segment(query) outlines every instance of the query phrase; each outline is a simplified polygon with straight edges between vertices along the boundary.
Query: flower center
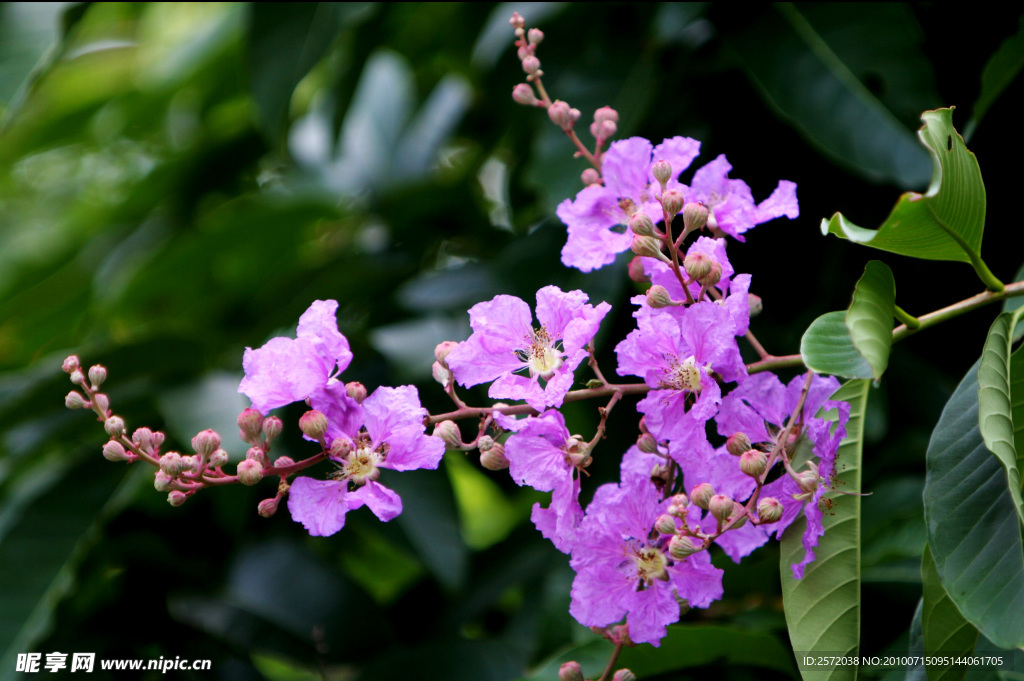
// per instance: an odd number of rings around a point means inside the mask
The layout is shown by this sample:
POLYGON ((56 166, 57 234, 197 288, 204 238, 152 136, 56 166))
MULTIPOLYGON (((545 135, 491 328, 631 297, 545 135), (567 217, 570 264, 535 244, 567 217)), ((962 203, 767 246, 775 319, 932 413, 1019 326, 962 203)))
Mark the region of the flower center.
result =
MULTIPOLYGON (((694 356, 690 356, 681 362, 675 356, 670 360, 669 367, 666 371, 660 387, 677 390, 688 390, 693 393, 698 393, 701 389, 701 372, 694 356)), ((704 367, 710 373, 710 364, 704 367)))
POLYGON ((631 557, 635 565, 638 577, 645 585, 651 585, 654 580, 666 580, 668 576, 666 570, 668 559, 662 551, 653 547, 648 546, 635 550, 631 557))
POLYGON ((376 480, 379 476, 379 469, 377 465, 380 461, 380 456, 377 452, 366 447, 360 447, 351 452, 346 458, 344 464, 345 472, 348 478, 359 485, 371 480, 376 480))
POLYGON ((562 364, 563 360, 562 354, 556 346, 557 342, 550 335, 546 328, 542 326, 533 332, 532 337, 525 338, 526 348, 517 352, 526 363, 529 369, 531 377, 539 376, 547 381, 562 364))

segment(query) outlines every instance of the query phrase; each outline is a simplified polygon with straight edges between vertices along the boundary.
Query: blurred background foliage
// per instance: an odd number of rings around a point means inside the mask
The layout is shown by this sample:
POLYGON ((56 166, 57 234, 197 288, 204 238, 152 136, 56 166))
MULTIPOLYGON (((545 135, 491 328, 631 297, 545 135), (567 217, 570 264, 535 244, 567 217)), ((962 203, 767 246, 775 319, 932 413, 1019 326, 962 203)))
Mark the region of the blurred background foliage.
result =
MULTIPOLYGON (((587 276, 559 265, 565 234, 553 208, 578 190, 582 163, 543 112, 516 106, 508 94, 522 78, 507 20, 515 8, 548 35, 539 52, 549 93, 583 110, 582 138, 594 108, 609 104, 621 112, 620 137, 692 135, 704 143, 699 165, 724 152, 760 200, 783 178, 798 182, 802 217, 759 227, 729 253, 738 270, 751 272, 766 309, 752 328, 776 355, 796 352, 801 331, 819 314, 844 307, 871 251, 819 235, 818 221, 840 209, 857 224, 878 225, 902 190, 925 188, 932 170, 914 134, 922 110, 955 104, 957 125, 979 158, 990 196, 986 261, 1006 281, 1019 267, 1020 142, 1016 130, 1024 41, 1017 10, 929 4, 787 4, 739 10, 723 4, 387 4, 0 3, 0 678, 12 677, 17 652, 96 652, 99 658, 209 658, 215 679, 551 679, 567 654, 596 676, 611 649, 567 615, 572 572, 527 520, 535 495, 451 452, 440 472, 403 473, 386 479, 405 499, 404 515, 384 525, 362 510, 332 539, 311 538, 283 511, 267 521, 254 512, 272 485, 207 491, 174 510, 151 487, 151 471, 108 464, 99 456, 104 433, 87 415, 62 408, 69 385, 58 367, 68 353, 108 366, 111 403, 130 425, 163 429, 178 450, 201 428, 216 427, 236 458, 245 450, 234 438, 242 351, 292 330, 312 299, 338 299, 340 325, 356 355, 344 378, 375 386, 414 382, 432 413, 449 408, 429 374, 434 344, 468 335, 466 307, 503 292, 530 300, 543 284, 582 289, 614 306, 599 340, 606 373, 614 367, 612 348, 631 326, 626 260, 587 276)), ((887 379, 871 396, 865 457, 862 653, 901 652, 921 589, 923 451, 945 399, 977 356, 994 309, 896 346, 887 379)), ((688 613, 661 647, 628 650, 621 661, 646 678, 797 678, 781 612, 777 547, 765 547, 738 566, 726 565, 725 598, 708 610, 688 613)), ((918 315, 979 291, 970 268, 885 256, 896 275, 899 305, 918 315)), ((616 478, 618 456, 635 437, 636 416, 627 403, 612 414, 609 440, 599 448, 592 483, 616 478)), ((285 409, 286 432, 276 454, 309 455, 293 427, 300 410, 285 409)), ((577 403, 565 408, 573 431, 593 432, 596 405, 577 403)))

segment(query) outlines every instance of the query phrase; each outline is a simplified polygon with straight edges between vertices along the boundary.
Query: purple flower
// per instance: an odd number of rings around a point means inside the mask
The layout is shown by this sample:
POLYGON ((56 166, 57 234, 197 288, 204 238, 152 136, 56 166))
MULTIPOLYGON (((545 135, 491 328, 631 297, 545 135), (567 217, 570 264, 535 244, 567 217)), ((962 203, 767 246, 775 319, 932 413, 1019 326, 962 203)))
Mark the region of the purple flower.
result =
POLYGON ((448 355, 446 361, 456 380, 465 387, 493 381, 488 393, 491 398, 524 400, 537 411, 560 406, 573 382, 573 372, 587 355, 586 345, 596 333, 601 321, 611 307, 603 302, 595 307, 587 303, 588 296, 581 291, 562 292, 558 287, 548 286, 538 290, 536 311, 539 328, 533 328, 529 306, 519 298, 502 294, 469 310, 473 334, 448 355))
POLYGON ((580 486, 576 470, 589 462, 588 445, 569 433, 561 413, 551 409, 537 417, 526 419, 515 434, 505 443, 505 454, 509 461, 509 472, 517 484, 530 486, 540 491, 553 491, 552 502, 547 510, 535 503, 531 517, 539 531, 564 553, 570 551, 575 540, 576 528, 584 514, 578 502, 580 486))
POLYGON ((579 192, 574 200, 564 200, 555 212, 568 228, 568 240, 562 251, 562 264, 588 272, 613 262, 617 254, 629 249, 633 237, 629 230, 615 229, 628 224, 629 217, 638 212, 646 213, 656 225, 663 217, 663 211, 655 196, 661 192, 660 186, 651 173, 652 161, 665 160, 672 166, 672 177, 667 186, 672 189, 682 187, 675 179, 699 153, 700 142, 689 138, 677 137, 666 139, 654 149, 648 140, 636 137, 614 142, 602 158, 603 184, 590 185, 579 192))
POLYGON ((735 324, 727 308, 708 301, 688 306, 677 315, 651 314, 643 307, 638 313, 638 328, 630 333, 616 348, 619 375, 641 376, 652 389, 637 407, 647 416, 646 425, 658 439, 688 438, 693 430, 683 417, 685 413, 701 424, 714 416, 721 399, 721 390, 712 372, 716 373, 728 382, 739 380, 747 374, 735 340, 735 324))
POLYGON ((338 304, 335 300, 314 301, 300 318, 295 339, 280 337, 273 338, 257 350, 246 348, 243 358, 244 377, 239 386, 238 392, 245 394, 259 412, 266 414, 271 410, 300 400, 309 400, 312 407, 323 412, 337 428, 359 419, 359 405, 346 395, 345 388, 335 377, 347 368, 352 359, 349 343, 337 328, 336 313, 338 304))
POLYGON ((755 204, 750 187, 741 180, 728 178, 728 174, 732 169, 725 156, 721 155, 714 160, 696 171, 686 196, 688 201, 702 201, 710 210, 708 225, 712 229, 716 227, 740 241, 744 241, 743 233, 756 225, 784 215, 791 219, 798 217, 799 213, 795 183, 782 180, 772 194, 760 204, 755 204))
POLYGON ((681 560, 673 558, 667 549, 668 537, 654 530, 654 522, 667 507, 650 481, 631 474, 620 485, 608 484, 598 489, 578 530, 577 541, 572 551, 571 565, 578 572, 573 584, 570 612, 584 626, 606 626, 626 618, 631 640, 659 645, 668 625, 678 620, 680 613, 677 597, 685 600, 693 607, 706 607, 722 595, 722 570, 713 567, 705 550, 681 560))
POLYGON ((330 536, 344 527, 346 513, 366 504, 381 521, 388 521, 402 512, 401 498, 396 493, 377 482, 381 468, 402 471, 424 468, 436 469, 443 455, 446 447, 440 438, 426 435, 423 420, 427 413, 420 403, 416 387, 401 386, 396 388, 380 387, 362 403, 362 427, 341 437, 342 442, 333 444, 331 458, 338 468, 329 480, 317 480, 306 477, 296 478, 290 487, 288 507, 294 520, 301 523, 313 536, 330 536))

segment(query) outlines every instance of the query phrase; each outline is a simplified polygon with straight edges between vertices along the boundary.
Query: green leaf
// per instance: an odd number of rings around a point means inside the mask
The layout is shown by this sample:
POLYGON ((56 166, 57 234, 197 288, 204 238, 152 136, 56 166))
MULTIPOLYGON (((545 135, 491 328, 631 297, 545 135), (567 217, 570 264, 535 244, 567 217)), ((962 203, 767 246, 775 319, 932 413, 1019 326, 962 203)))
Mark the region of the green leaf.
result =
POLYGON ((886 369, 892 341, 893 316, 895 307, 895 284, 890 267, 879 261, 870 261, 856 286, 851 304, 846 313, 838 312, 828 313, 815 320, 807 330, 801 340, 801 353, 808 367, 818 372, 853 378, 871 378, 878 380, 886 369))
POLYGON ((920 27, 907 8, 879 3, 864 5, 823 4, 819 5, 778 3, 758 14, 742 32, 724 32, 729 46, 739 58, 748 75, 770 105, 813 144, 840 163, 873 182, 890 182, 906 188, 923 186, 929 176, 927 154, 914 142, 911 125, 919 111, 940 105, 931 68, 920 48, 920 27), (904 115, 913 106, 910 116, 904 115))
POLYGON ((910 660, 918 662, 912 665, 908 663, 906 670, 905 681, 927 681, 927 676, 923 665, 924 647, 922 624, 923 598, 918 601, 908 634, 909 641, 908 648, 908 655, 910 660))
POLYGON ((1021 528, 1002 465, 986 448, 979 425, 978 386, 978 369, 976 364, 967 374, 948 402, 932 435, 926 455, 927 467, 924 503, 929 545, 942 586, 965 618, 998 646, 1006 648, 1024 645, 1024 571, 1024 549, 1022 545, 1021 528))
MULTIPOLYGON (((941 660, 947 656, 963 655, 974 650, 978 637, 978 630, 965 620, 941 585, 938 573, 930 551, 926 545, 922 559, 923 602, 921 620, 924 642, 924 655, 937 657, 941 660)), ((926 665, 928 681, 961 681, 969 668, 963 665, 926 665)))
MULTIPOLYGON (((797 656, 820 654, 831 655, 857 655, 859 648, 860 622, 860 496, 848 495, 835 500, 833 508, 822 517, 825 531, 818 544, 815 561, 806 566, 803 580, 793 579, 790 566, 804 557, 802 538, 807 520, 802 516, 786 530, 781 543, 781 564, 783 602, 793 650, 797 656)), ((859 493, 860 487, 864 417, 870 381, 854 380, 846 383, 833 395, 833 399, 849 402, 851 408, 846 437, 840 446, 836 461, 836 485, 847 492, 859 493)), ((837 681, 856 678, 856 668, 852 666, 837 666, 830 669, 802 669, 801 674, 806 681, 837 681)))
POLYGON ((1015 351, 1011 356, 1012 333, 1024 310, 1020 309, 1012 313, 1001 313, 990 328, 983 351, 978 372, 979 425, 984 442, 989 451, 993 453, 1005 469, 1008 482, 1008 490, 1022 522, 1024 522, 1024 501, 1021 496, 1020 454, 1015 448, 1017 430, 1024 430, 1024 354, 1015 351))
POLYGON ((927 147, 933 158, 932 182, 925 194, 910 192, 903 194, 885 222, 876 230, 860 227, 848 221, 841 213, 837 213, 829 220, 821 220, 822 234, 832 233, 842 238, 886 251, 923 259, 955 261, 971 263, 988 288, 1001 291, 1002 287, 981 260, 980 251, 986 211, 986 193, 977 161, 973 153, 969 151, 952 123, 952 107, 922 113, 923 127, 917 132, 921 142, 927 147))
POLYGON ((1018 32, 1006 39, 987 62, 981 77, 981 91, 972 109, 972 116, 965 128, 965 139, 971 139, 980 121, 1003 92, 1014 80, 1024 66, 1024 17, 1022 15, 1018 32))

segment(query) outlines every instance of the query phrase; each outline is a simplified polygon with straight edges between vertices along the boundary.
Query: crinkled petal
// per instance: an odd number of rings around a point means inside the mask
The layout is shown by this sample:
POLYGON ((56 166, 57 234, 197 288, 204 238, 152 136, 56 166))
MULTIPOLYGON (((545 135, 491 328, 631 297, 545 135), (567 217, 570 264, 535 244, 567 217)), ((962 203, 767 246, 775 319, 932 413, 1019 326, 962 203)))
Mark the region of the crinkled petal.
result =
POLYGON ((550 505, 545 509, 538 504, 534 505, 531 515, 531 520, 546 539, 550 540, 559 551, 567 554, 572 551, 576 543, 578 528, 585 514, 578 501, 580 486, 579 480, 574 478, 555 488, 550 505))
POLYGON ((304 314, 300 317, 297 328, 297 337, 309 340, 326 366, 328 373, 333 373, 335 365, 340 373, 349 366, 353 356, 347 339, 339 332, 336 317, 338 302, 333 300, 318 300, 313 302, 304 314))
POLYGON ((563 333, 563 346, 566 353, 572 355, 585 348, 597 333, 601 322, 611 308, 607 302, 601 302, 596 306, 586 305, 582 306, 576 311, 575 318, 568 322, 563 333))
POLYGON ((628 230, 612 230, 616 227, 624 224, 627 218, 619 206, 616 194, 604 186, 592 185, 579 192, 575 201, 565 200, 556 208, 556 214, 567 227, 568 239, 560 254, 564 265, 588 272, 612 263, 618 254, 629 249, 632 237, 628 230))
POLYGON ((370 481, 348 495, 350 500, 349 505, 353 510, 365 504, 382 522, 387 522, 400 514, 403 509, 402 502, 398 494, 386 487, 374 481, 370 481))
POLYGON ((524 367, 525 363, 517 357, 515 351, 528 345, 532 334, 532 317, 528 304, 513 296, 500 295, 487 302, 479 303, 470 309, 470 322, 474 332, 468 340, 460 344, 446 357, 446 362, 460 384, 467 387, 494 380, 503 374, 524 367))
POLYGON ((566 453, 564 446, 570 435, 564 424, 564 419, 560 412, 552 410, 545 412, 539 417, 530 419, 526 426, 505 442, 505 454, 509 461, 509 473, 518 485, 527 485, 541 491, 551 491, 572 479, 572 468, 566 461, 566 453))
POLYGON ((293 520, 301 523, 312 536, 330 536, 341 530, 345 523, 345 516, 350 507, 347 490, 347 482, 328 480, 324 481, 302 476, 294 479, 289 490, 287 505, 293 520))
MULTIPOLYGON (((715 541, 735 563, 739 563, 743 557, 748 555, 768 541, 768 535, 762 527, 748 523, 739 528, 726 532, 715 541)), ((709 530, 714 531, 714 526, 709 530)))
POLYGON ((687 600, 691 607, 706 608, 714 601, 720 599, 723 593, 722 578, 724 571, 712 565, 707 551, 702 551, 688 557, 683 561, 678 561, 674 566, 669 568, 671 583, 675 586, 679 596, 687 600))
POLYGON ((254 408, 264 414, 275 408, 306 399, 312 392, 327 383, 328 375, 312 344, 307 339, 272 338, 259 349, 246 348, 243 357, 243 368, 246 373, 239 386, 238 392, 245 394, 252 402, 254 408))
POLYGON ((758 205, 755 219, 758 224, 783 216, 793 220, 799 216, 799 208, 796 193, 796 184, 790 181, 782 180, 770 196, 758 205))
POLYGON ((536 319, 554 338, 561 338, 565 329, 578 313, 586 304, 588 300, 587 294, 579 290, 564 292, 558 287, 553 285, 544 287, 537 291, 536 298, 536 319))
POLYGON ((592 566, 578 572, 573 582, 571 594, 570 614, 583 626, 605 626, 621 621, 626 614, 625 602, 636 587, 636 583, 628 579, 608 564, 603 563, 592 566))
MULTIPOLYGON (((323 413, 327 417, 328 428, 325 438, 328 443, 339 437, 346 436, 351 438, 355 436, 363 422, 364 416, 362 406, 348 395, 345 384, 337 381, 331 381, 325 386, 314 391, 309 397, 311 407, 323 413)), ((305 435, 305 439, 312 439, 305 435)))
POLYGON ((637 643, 648 643, 655 647, 660 646, 660 641, 667 633, 667 625, 678 621, 680 616, 680 608, 675 598, 670 584, 658 581, 642 591, 636 591, 627 595, 625 604, 629 611, 627 618, 630 639, 637 643))
POLYGON ((610 145, 602 160, 602 174, 605 186, 619 197, 627 197, 636 201, 647 189, 649 184, 648 175, 651 163, 652 145, 647 139, 637 137, 617 141, 610 145))

